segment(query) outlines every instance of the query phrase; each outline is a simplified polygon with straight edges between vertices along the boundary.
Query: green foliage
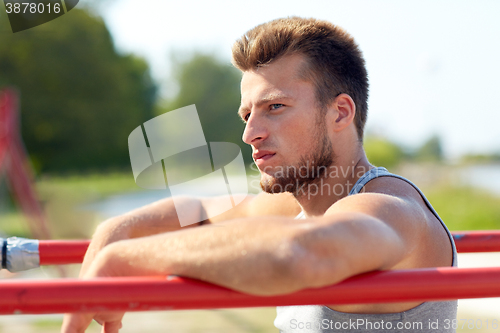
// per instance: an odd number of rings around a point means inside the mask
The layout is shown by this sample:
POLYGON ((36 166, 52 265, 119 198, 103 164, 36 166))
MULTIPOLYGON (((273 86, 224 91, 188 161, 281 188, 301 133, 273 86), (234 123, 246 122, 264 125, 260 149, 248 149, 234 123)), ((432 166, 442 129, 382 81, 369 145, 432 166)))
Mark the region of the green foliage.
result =
MULTIPOLYGON (((152 117, 156 89, 149 75, 148 67, 144 60, 128 55, 121 55, 116 52, 110 35, 102 19, 91 15, 84 10, 74 9, 68 14, 38 27, 14 34, 3 31, 0 36, 0 86, 11 85, 20 90, 22 135, 28 151, 38 171, 46 172, 103 168, 128 167, 129 163, 127 138, 130 132, 141 123, 152 117)), ((1 17, 0 21, 6 21, 6 17, 1 17)))
POLYGON ((432 161, 434 162, 443 160, 443 154, 441 141, 438 135, 434 135, 428 139, 416 152, 414 157, 420 161, 432 161))
POLYGON ((79 174, 52 177, 46 176, 40 178, 36 184, 36 188, 42 197, 48 198, 54 193, 70 193, 70 197, 75 197, 82 202, 96 198, 100 199, 108 196, 126 192, 139 191, 144 190, 137 186, 134 180, 132 173, 128 172, 119 173, 116 172, 112 173, 93 173, 86 175, 77 175, 79 174))
MULTIPOLYGON (((144 190, 136 185, 130 172, 118 173, 93 173, 84 175, 78 174, 59 176, 51 176, 45 175, 39 178, 36 183, 36 191, 43 204, 45 213, 48 218, 52 232, 52 236, 56 238, 87 238, 91 236, 96 223, 102 220, 94 211, 86 209, 82 209, 82 205, 92 202, 96 202, 110 196, 127 192, 144 190)), ((0 209, 0 235, 24 237, 32 237, 28 228, 26 218, 19 209, 8 208, 0 209)))
POLYGON ((462 163, 471 164, 479 164, 492 163, 496 163, 500 162, 500 153, 494 153, 490 154, 468 154, 464 155, 460 158, 462 163))
POLYGON ((250 147, 243 143, 241 138, 244 130, 244 125, 237 114, 240 103, 240 86, 241 74, 230 64, 222 61, 212 55, 194 52, 189 58, 179 55, 173 57, 174 78, 179 88, 178 94, 163 107, 164 111, 169 111, 193 104, 196 105, 204 133, 207 141, 221 141, 237 143, 241 148, 246 161, 251 161, 251 152, 250 147))
POLYGON ((403 149, 396 144, 392 142, 387 139, 381 137, 367 136, 364 141, 364 147, 367 157, 371 164, 378 166, 382 166, 388 168, 394 167, 400 163, 404 157, 403 149))
POLYGON ((443 153, 441 141, 439 136, 435 135, 431 137, 418 148, 409 152, 397 144, 383 137, 377 136, 372 136, 368 135, 364 141, 364 149, 369 160, 373 165, 391 168, 396 166, 404 160, 410 160, 416 162, 441 162, 443 159, 443 153))
POLYGON ((0 237, 9 237, 14 236, 28 238, 32 237, 32 236, 28 227, 28 221, 26 221, 26 217, 20 212, 11 211, 13 212, 0 212, 0 237))
POLYGON ((425 191, 426 196, 448 227, 452 230, 473 230, 500 229, 500 198, 494 196, 480 189, 469 187, 461 187, 442 185, 425 191))

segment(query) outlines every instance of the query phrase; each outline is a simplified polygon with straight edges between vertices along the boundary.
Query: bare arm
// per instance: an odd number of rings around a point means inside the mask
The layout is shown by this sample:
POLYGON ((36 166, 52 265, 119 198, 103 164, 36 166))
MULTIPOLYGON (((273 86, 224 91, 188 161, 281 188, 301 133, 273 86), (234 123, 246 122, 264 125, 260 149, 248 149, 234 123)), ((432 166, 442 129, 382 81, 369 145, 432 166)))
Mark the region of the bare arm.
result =
MULTIPOLYGON (((367 193, 342 199, 330 208, 323 217, 298 220, 288 217, 268 216, 243 218, 214 225, 208 225, 145 237, 119 241, 109 245, 99 252, 83 277, 141 275, 163 275, 174 274, 200 279, 251 294, 262 295, 284 294, 310 287, 320 287, 338 282, 352 275, 378 269, 390 269, 411 255, 425 232, 421 209, 411 201, 388 195, 375 193, 367 193)), ((81 332, 90 322, 93 317, 102 322, 109 332, 117 332, 122 314, 74 314, 66 317, 63 326, 63 332, 81 332)))
MULTIPOLYGON (((112 218, 100 224, 97 228, 83 262, 80 276, 84 275, 97 253, 107 245, 118 241, 142 237, 180 230, 181 228, 172 199, 166 198, 123 215, 112 218)), ((182 228, 185 229, 206 224, 213 224, 238 218, 263 215, 295 215, 301 210, 290 195, 273 196, 263 193, 256 196, 249 195, 243 202, 225 213, 189 226, 182 228)), ((188 210, 195 216, 200 216, 202 211, 206 211, 209 215, 212 210, 216 209, 220 201, 218 197, 201 199, 188 197, 182 197, 182 201, 192 209, 188 210)))
MULTIPOLYGON (((180 225, 175 210, 172 199, 167 198, 116 217, 111 218, 105 221, 98 226, 94 234, 82 264, 82 268, 79 276, 83 276, 99 251, 107 245, 121 240, 130 239, 152 235, 164 232, 174 231, 180 229, 180 225)), ((193 209, 193 214, 199 214, 200 202, 195 199, 186 198, 182 200, 191 201, 193 206, 199 209, 193 209)))
POLYGON ((391 196, 372 193, 346 199, 322 217, 303 220, 295 220, 289 217, 272 217, 245 218, 215 225, 176 231, 171 233, 118 242, 106 247, 98 256, 89 274, 93 276, 157 275, 175 274, 200 279, 252 294, 267 295, 287 293, 309 287, 318 287, 335 283, 352 275, 376 269, 389 269, 404 259, 416 245, 420 228, 414 223, 404 223, 405 227, 400 227, 400 219, 410 220, 418 211, 405 201, 391 196), (391 205, 390 213, 385 207, 391 205), (364 208, 358 207, 361 201, 364 208))

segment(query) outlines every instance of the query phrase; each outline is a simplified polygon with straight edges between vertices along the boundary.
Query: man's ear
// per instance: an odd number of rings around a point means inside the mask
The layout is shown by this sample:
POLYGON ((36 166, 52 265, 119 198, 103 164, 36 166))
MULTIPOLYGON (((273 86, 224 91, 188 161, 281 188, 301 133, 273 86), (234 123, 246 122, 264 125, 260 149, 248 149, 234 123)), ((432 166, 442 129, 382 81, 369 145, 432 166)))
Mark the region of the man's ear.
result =
POLYGON ((332 103, 331 106, 334 112, 334 123, 332 124, 334 131, 340 131, 347 127, 348 125, 352 123, 356 112, 356 106, 352 98, 348 95, 344 93, 340 93, 335 99, 332 103))

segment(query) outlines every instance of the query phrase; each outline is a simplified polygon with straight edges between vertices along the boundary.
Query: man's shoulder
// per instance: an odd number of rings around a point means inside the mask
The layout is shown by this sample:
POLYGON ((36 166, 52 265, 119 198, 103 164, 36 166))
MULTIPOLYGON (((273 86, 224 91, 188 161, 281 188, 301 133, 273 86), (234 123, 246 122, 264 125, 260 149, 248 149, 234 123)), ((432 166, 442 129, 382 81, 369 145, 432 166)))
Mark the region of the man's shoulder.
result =
MULTIPOLYGON (((270 194, 263 192, 255 195, 250 194, 245 196, 244 200, 238 200, 241 202, 233 208, 219 215, 204 221, 204 224, 218 223, 240 218, 263 216, 283 216, 294 217, 302 210, 292 195, 288 193, 270 194)), ((219 200, 221 197, 215 197, 213 198, 205 198, 202 203, 206 211, 215 210, 220 210, 218 205, 224 204, 225 200, 219 200)))
POLYGON ((295 199, 292 194, 288 193, 268 194, 270 193, 262 192, 253 197, 248 203, 248 207, 250 216, 278 215, 281 216, 295 216, 301 212, 301 209, 298 203, 295 199))
POLYGON ((449 236, 439 218, 431 209, 422 193, 415 186, 404 179, 384 176, 375 178, 366 184, 362 193, 346 197, 332 205, 327 213, 333 214, 343 211, 352 211, 364 213, 378 218, 399 234, 403 242, 407 244, 413 244, 414 252, 393 268, 411 268, 424 267, 447 266, 451 265, 452 254, 449 236))

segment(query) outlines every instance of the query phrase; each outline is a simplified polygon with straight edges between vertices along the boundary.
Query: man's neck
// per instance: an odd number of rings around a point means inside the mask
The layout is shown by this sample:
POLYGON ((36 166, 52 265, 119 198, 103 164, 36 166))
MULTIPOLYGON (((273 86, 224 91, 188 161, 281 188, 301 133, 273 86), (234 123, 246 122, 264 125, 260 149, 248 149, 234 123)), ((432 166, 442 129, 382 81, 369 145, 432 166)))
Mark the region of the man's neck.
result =
POLYGON ((347 196, 358 179, 369 170, 374 167, 368 161, 364 152, 356 159, 351 161, 351 163, 340 163, 332 165, 328 168, 322 178, 317 179, 314 183, 305 185, 296 193, 295 197, 305 214, 310 217, 315 216, 322 216, 328 209, 332 205, 339 200, 347 196))

